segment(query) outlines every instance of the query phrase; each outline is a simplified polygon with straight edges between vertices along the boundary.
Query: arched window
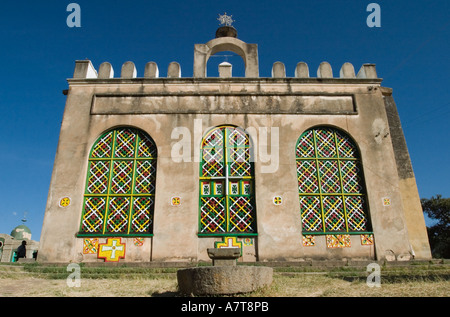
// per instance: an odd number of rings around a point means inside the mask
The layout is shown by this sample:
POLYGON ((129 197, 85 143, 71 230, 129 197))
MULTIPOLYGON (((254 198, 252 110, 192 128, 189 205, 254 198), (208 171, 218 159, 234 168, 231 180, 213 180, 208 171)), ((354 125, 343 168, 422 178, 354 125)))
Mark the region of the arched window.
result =
POLYGON ((231 126, 220 126, 209 131, 202 140, 200 170, 199 235, 223 235, 227 234, 246 235, 256 234, 256 210, 254 200, 254 180, 253 163, 251 159, 251 144, 249 136, 242 129, 231 126))
POLYGON ((144 236, 153 234, 153 219, 155 192, 156 170, 157 149, 151 137, 141 130, 130 128, 118 128, 107 132, 100 136, 91 148, 89 159, 79 236, 144 236))
POLYGON ((344 132, 328 127, 320 127, 310 129, 303 133, 298 140, 296 147, 296 159, 299 195, 303 233, 311 234, 318 233, 339 233, 366 232, 370 231, 369 224, 363 174, 359 152, 354 142, 344 132))

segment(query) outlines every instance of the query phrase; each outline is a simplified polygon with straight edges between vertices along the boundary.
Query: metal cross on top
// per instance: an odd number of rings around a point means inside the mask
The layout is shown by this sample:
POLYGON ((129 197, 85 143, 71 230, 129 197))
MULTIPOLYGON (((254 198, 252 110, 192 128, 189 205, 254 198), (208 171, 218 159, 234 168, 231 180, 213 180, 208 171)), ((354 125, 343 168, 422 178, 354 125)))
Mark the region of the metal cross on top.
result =
POLYGON ((236 21, 232 20, 232 15, 228 16, 226 12, 222 15, 219 14, 219 18, 217 19, 220 23, 221 25, 230 26, 231 26, 233 22, 235 22, 236 21))

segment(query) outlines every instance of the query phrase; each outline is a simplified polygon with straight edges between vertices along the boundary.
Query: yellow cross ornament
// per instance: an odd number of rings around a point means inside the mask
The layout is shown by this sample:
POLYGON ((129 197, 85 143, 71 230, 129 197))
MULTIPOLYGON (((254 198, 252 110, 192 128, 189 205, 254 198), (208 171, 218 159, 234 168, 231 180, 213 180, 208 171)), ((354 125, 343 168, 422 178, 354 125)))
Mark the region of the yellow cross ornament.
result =
POLYGON ((125 244, 121 242, 121 238, 108 238, 106 243, 104 244, 99 244, 98 258, 102 258, 107 262, 118 262, 120 258, 121 259, 125 259, 125 252, 126 246, 125 244))

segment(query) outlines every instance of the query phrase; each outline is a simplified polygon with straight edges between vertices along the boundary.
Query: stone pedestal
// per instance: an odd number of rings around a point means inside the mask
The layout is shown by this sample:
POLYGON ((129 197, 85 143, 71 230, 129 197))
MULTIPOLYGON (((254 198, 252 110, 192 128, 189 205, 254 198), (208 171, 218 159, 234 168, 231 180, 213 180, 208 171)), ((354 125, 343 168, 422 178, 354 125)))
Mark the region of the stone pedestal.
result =
POLYGON ((269 267, 243 266, 237 266, 236 261, 240 256, 240 248, 224 248, 220 249, 207 249, 208 255, 213 261, 213 266, 190 268, 177 271, 178 286, 181 293, 189 295, 221 295, 251 292, 257 289, 271 284, 273 277, 273 269, 269 267))
POLYGON ((232 76, 232 66, 230 63, 226 62, 221 62, 223 63, 219 64, 219 77, 222 78, 231 78, 232 76))
POLYGON ((238 248, 221 248, 223 249, 215 248, 209 248, 208 250, 207 248, 208 256, 212 259, 213 263, 213 266, 236 266, 236 261, 240 256, 240 249, 238 248))
POLYGON ((243 293, 251 292, 263 287, 268 286, 272 283, 273 275, 273 269, 269 267, 245 266, 210 266, 208 267, 201 267, 182 269, 177 272, 178 284, 180 292, 187 295, 221 295, 243 293))

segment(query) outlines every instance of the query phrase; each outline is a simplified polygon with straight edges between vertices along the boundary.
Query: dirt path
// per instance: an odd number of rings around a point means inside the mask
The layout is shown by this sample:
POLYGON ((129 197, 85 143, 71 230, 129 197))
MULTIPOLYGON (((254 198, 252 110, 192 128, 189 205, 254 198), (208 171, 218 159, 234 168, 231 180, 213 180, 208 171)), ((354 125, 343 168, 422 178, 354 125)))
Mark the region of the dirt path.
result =
POLYGON ((136 297, 159 296, 172 296, 176 294, 177 286, 176 280, 165 279, 155 280, 150 279, 134 280, 92 279, 81 279, 81 287, 68 287, 66 280, 56 280, 25 277, 20 279, 0 278, 0 297, 107 297, 130 296, 136 297))

